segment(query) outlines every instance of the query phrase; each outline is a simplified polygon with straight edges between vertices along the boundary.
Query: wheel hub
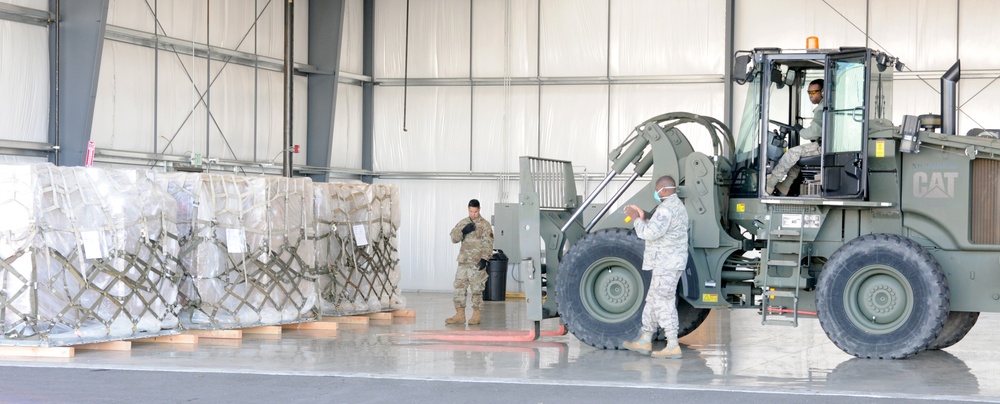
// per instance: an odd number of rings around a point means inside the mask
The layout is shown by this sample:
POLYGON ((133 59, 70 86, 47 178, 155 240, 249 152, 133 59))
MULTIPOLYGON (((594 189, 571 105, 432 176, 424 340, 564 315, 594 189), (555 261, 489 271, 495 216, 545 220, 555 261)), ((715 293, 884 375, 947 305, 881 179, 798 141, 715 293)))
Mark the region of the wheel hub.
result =
POLYGON ((913 304, 913 293, 905 282, 905 277, 895 269, 880 265, 874 265, 861 269, 850 278, 845 289, 845 309, 855 325, 869 332, 878 334, 892 331, 904 323, 910 315, 913 304))
POLYGON ((636 312, 642 303, 642 280, 638 271, 626 261, 616 257, 607 257, 592 264, 583 277, 580 287, 581 300, 586 310, 593 316, 607 322, 617 322, 626 320, 636 312))
POLYGON ((888 275, 876 275, 862 282, 859 291, 859 308, 866 318, 877 324, 885 324, 893 322, 902 315, 906 306, 906 295, 899 281, 888 275))

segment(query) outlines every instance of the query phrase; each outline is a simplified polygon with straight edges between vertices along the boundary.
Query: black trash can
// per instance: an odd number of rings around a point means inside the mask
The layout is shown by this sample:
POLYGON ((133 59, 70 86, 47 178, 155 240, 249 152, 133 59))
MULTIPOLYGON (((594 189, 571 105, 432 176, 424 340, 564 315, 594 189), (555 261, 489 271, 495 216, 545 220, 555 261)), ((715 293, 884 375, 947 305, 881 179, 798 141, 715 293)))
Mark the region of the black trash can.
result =
POLYGON ((507 268, 509 260, 502 250, 495 250, 487 266, 488 277, 483 294, 483 299, 487 301, 505 301, 506 290, 507 268))

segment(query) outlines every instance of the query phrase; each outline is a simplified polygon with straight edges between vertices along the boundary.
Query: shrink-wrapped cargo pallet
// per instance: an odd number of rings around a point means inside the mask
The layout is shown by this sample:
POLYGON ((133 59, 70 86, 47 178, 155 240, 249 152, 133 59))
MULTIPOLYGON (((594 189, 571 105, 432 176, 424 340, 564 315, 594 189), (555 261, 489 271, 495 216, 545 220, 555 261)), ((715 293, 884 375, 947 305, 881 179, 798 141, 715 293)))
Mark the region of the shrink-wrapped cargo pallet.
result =
POLYGON ((313 270, 314 256, 312 234, 314 230, 312 182, 307 178, 247 177, 213 174, 168 173, 155 175, 157 183, 171 195, 178 204, 178 235, 181 241, 180 263, 184 273, 181 285, 181 322, 185 328, 198 329, 235 328, 301 322, 313 317, 316 298, 313 270))
POLYGON ((398 188, 393 185, 373 185, 357 183, 316 183, 317 235, 317 282, 320 294, 322 315, 341 315, 369 313, 404 308, 405 301, 399 290, 400 271, 397 244, 397 231, 400 223, 399 194, 398 188))
POLYGON ((3 326, 0 344, 56 346, 175 334, 178 272, 167 257, 178 253, 177 241, 171 237, 175 205, 142 174, 94 168, 63 167, 42 164, 30 166, 0 166, 1 195, 0 242, 0 317, 3 326))

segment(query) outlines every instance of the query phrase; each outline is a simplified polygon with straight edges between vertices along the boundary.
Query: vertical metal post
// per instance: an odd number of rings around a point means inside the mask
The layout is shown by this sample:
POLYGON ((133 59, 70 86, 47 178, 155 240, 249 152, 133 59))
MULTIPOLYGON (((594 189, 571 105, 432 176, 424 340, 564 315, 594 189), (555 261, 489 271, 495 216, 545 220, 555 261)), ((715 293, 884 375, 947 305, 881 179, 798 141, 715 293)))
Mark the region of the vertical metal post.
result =
POLYGON ((284 98, 283 153, 283 176, 288 177, 292 177, 292 160, 293 98, 294 58, 293 60, 294 10, 294 0, 287 0, 285 4, 284 33, 284 98))
MULTIPOLYGON (((362 85, 362 169, 373 173, 373 157, 374 153, 373 138, 374 129, 373 125, 374 103, 374 52, 373 48, 374 38, 374 0, 363 0, 363 63, 362 74, 369 78, 362 85)), ((373 182, 373 175, 362 175, 362 181, 369 184, 373 182)))
POLYGON ((725 29, 725 42, 724 85, 724 124, 729 128, 733 128, 734 85, 732 81, 733 57, 735 50, 735 0, 726 0, 725 29))
MULTIPOLYGON (((307 101, 306 130, 306 164, 311 167, 331 167, 334 126, 340 116, 337 112, 337 97, 339 85, 339 76, 340 58, 343 39, 343 23, 346 11, 346 2, 342 0, 325 0, 323 1, 312 1, 309 5, 308 47, 310 64, 323 73, 313 73, 308 76, 308 92, 305 97, 307 101)), ((315 182, 324 182, 328 180, 328 173, 323 172, 309 175, 315 182)))
POLYGON ((52 144, 59 147, 59 152, 50 155, 50 162, 66 166, 78 166, 84 164, 87 148, 91 135, 98 80, 108 12, 109 0, 75 0, 71 1, 49 0, 50 9, 56 10, 56 22, 50 25, 50 71, 51 77, 49 123, 49 139, 52 144))

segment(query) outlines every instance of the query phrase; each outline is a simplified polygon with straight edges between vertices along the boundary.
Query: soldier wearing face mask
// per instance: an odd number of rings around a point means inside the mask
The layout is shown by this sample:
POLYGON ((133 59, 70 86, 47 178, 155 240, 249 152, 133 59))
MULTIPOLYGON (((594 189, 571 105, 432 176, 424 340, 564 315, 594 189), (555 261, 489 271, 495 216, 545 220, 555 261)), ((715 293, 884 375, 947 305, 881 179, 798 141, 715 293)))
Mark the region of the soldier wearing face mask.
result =
POLYGON ((682 353, 677 340, 678 324, 676 305, 676 288, 688 261, 688 238, 689 218, 683 203, 676 194, 676 182, 671 176, 662 176, 655 183, 654 198, 659 204, 651 218, 647 219, 644 212, 635 205, 626 206, 626 214, 639 219, 633 221, 637 236, 645 241, 642 270, 652 271, 652 278, 642 314, 642 333, 638 340, 623 343, 627 349, 658 358, 680 358, 682 353), (658 328, 663 328, 668 342, 663 350, 652 352, 652 337, 658 328))

